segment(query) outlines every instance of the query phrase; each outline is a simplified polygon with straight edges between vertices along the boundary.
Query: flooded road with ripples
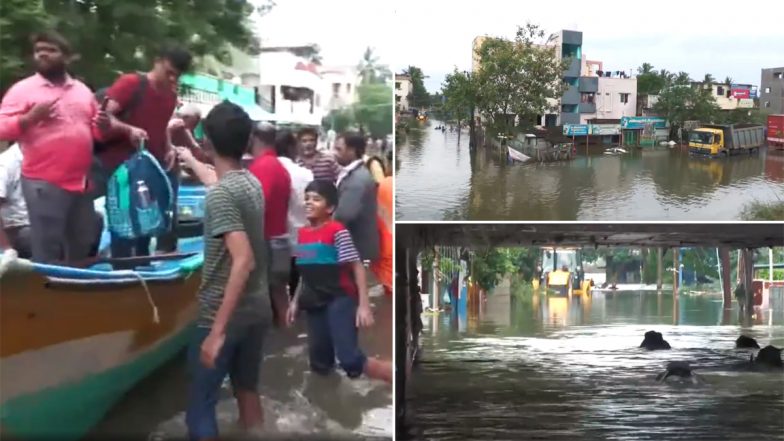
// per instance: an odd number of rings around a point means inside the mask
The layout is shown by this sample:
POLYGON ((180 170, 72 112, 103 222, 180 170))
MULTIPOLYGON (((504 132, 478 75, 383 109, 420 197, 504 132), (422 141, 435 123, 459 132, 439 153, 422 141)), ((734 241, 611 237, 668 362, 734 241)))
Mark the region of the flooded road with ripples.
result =
POLYGON ((482 220, 502 221, 513 220, 684 220, 738 220, 746 207, 754 201, 766 203, 784 200, 784 152, 762 148, 758 154, 719 159, 693 157, 678 148, 629 149, 629 153, 616 156, 604 154, 604 148, 578 145, 576 158, 570 162, 508 164, 504 153, 499 150, 483 148, 471 153, 468 144, 468 133, 434 131, 439 122, 432 121, 424 124, 414 123, 396 150, 396 159, 399 164, 396 174, 396 217, 403 221, 482 220))
MULTIPOLYGON (((384 383, 363 378, 351 381, 342 372, 323 377, 309 373, 305 319, 303 315, 293 329, 270 331, 265 340, 265 357, 261 367, 261 391, 265 422, 264 430, 246 439, 393 439, 393 413, 392 388, 384 383)), ((183 353, 131 390, 94 431, 88 439, 126 439, 175 440, 187 439, 187 429, 185 424, 188 378, 185 354, 183 353)), ((376 325, 360 333, 360 345, 367 355, 373 355, 388 359, 392 358, 392 316, 391 299, 383 296, 380 285, 370 289, 376 325)), ((227 378, 222 389, 217 409, 218 421, 222 436, 233 438, 242 434, 235 426, 239 414, 227 378)))
POLYGON ((737 309, 724 313, 720 295, 682 295, 674 302, 672 292, 594 292, 590 298, 561 298, 535 294, 509 295, 509 288, 499 287, 489 298, 479 317, 450 317, 448 313, 424 316, 422 363, 414 370, 409 397, 409 438, 435 440, 486 439, 505 440, 784 440, 784 371, 754 373, 741 370, 752 351, 734 349, 734 340, 742 333, 756 338, 761 345, 784 346, 784 295, 780 292, 771 297, 772 311, 762 312, 751 329, 740 327, 737 309), (706 384, 656 383, 655 377, 670 360, 687 360, 706 384), (652 328, 663 333, 673 350, 647 352, 639 348, 644 333, 652 328))

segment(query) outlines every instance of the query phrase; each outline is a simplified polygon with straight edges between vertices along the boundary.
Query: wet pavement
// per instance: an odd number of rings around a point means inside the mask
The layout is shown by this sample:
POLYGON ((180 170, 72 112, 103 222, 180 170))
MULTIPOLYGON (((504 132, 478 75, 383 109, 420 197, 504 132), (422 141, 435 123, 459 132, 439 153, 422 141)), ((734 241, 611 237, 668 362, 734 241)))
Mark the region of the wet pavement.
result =
POLYGON ((414 123, 396 151, 398 165, 396 173, 396 213, 398 220, 412 221, 463 220, 663 220, 703 221, 710 220, 739 220, 745 207, 754 201, 771 202, 784 200, 784 151, 770 151, 763 147, 758 154, 736 156, 725 159, 695 158, 679 148, 631 149, 629 153, 615 156, 605 155, 602 147, 577 146, 577 159, 568 162, 509 164, 502 150, 481 148, 474 152, 469 150, 467 130, 461 133, 436 131, 437 120, 421 124, 414 123))
MULTIPOLYGON (((384 383, 364 378, 350 380, 341 372, 324 377, 309 373, 307 343, 304 317, 301 316, 294 328, 281 331, 273 329, 265 340, 265 357, 261 369, 261 393, 265 416, 265 428, 247 439, 291 438, 306 439, 391 439, 394 430, 392 396, 392 388, 384 383)), ((185 420, 188 376, 183 352, 134 388, 110 412, 101 424, 89 435, 88 439, 139 439, 160 440, 187 439, 185 420)), ((379 285, 371 289, 376 325, 360 333, 360 344, 366 354, 392 360, 392 314, 391 299, 383 295, 379 285)), ((218 421, 222 436, 233 437, 243 435, 236 426, 238 414, 228 381, 224 383, 218 408, 218 421)))
POLYGON ((510 294, 501 288, 488 296, 487 306, 481 316, 453 318, 446 314, 424 316, 422 363, 415 369, 410 385, 408 438, 435 440, 491 439, 498 440, 784 440, 784 371, 752 373, 739 368, 747 362, 751 351, 734 349, 734 341, 742 333, 756 338, 761 345, 784 346, 784 293, 773 297, 774 311, 760 313, 753 328, 741 328, 737 308, 724 312, 720 294, 682 295, 674 302, 672 293, 640 292, 595 292, 589 299, 510 294), (669 361, 688 361, 705 384, 656 383, 655 379, 669 361), (646 351, 638 348, 645 332, 652 329, 661 332, 674 349, 667 351, 646 351))

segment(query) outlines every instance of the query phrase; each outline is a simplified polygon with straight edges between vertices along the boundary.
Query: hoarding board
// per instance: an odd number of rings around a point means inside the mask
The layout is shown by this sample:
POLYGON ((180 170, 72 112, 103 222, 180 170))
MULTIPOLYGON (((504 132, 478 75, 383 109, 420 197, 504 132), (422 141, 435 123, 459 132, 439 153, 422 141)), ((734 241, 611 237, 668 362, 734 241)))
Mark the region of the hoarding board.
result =
POLYGON ((590 126, 586 125, 567 124, 563 126, 563 134, 566 136, 585 136, 589 134, 589 127, 590 126))
POLYGON ((590 133, 593 135, 607 136, 612 135, 620 135, 620 124, 599 124, 597 125, 590 125, 590 133))
POLYGON ((646 125, 652 124, 654 128, 664 128, 668 126, 667 122, 664 118, 658 117, 621 117, 621 129, 644 129, 646 125))
POLYGON ((754 104, 754 100, 752 99, 739 99, 738 102, 738 108, 753 108, 754 104))
POLYGON ((750 89, 731 89, 731 95, 733 98, 740 99, 749 99, 751 93, 750 89))

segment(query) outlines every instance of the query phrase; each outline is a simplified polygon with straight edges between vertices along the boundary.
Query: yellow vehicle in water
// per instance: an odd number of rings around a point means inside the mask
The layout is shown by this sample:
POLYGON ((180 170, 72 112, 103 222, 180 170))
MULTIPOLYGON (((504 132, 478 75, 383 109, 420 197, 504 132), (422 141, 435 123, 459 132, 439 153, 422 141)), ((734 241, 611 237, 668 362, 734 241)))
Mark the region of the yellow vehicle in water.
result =
MULTIPOLYGON (((542 268, 541 279, 544 283, 546 289, 553 291, 557 294, 569 297, 576 295, 590 295, 591 287, 591 282, 584 280, 584 271, 583 271, 581 250, 578 248, 554 248, 548 247, 542 249, 542 268)), ((538 289, 538 282, 533 286, 538 289)))
POLYGON ((764 129, 761 125, 745 124, 738 124, 734 125, 705 125, 690 132, 689 137, 689 153, 713 156, 728 156, 743 153, 752 153, 765 144, 764 129))

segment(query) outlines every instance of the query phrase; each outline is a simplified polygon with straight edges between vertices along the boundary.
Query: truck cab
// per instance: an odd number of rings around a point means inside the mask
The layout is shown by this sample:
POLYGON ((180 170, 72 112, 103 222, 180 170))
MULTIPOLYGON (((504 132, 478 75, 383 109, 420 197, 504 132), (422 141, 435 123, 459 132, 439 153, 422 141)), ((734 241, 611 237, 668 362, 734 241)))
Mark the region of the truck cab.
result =
POLYGON ((546 288, 562 295, 566 295, 570 297, 574 294, 579 295, 587 294, 590 290, 585 286, 584 279, 584 274, 582 262, 582 254, 579 248, 548 248, 542 248, 542 272, 541 276, 546 288))
POLYGON ((689 148, 691 153, 706 154, 713 156, 721 154, 721 152, 725 151, 725 143, 723 130, 712 128, 700 128, 692 131, 689 135, 689 148))

